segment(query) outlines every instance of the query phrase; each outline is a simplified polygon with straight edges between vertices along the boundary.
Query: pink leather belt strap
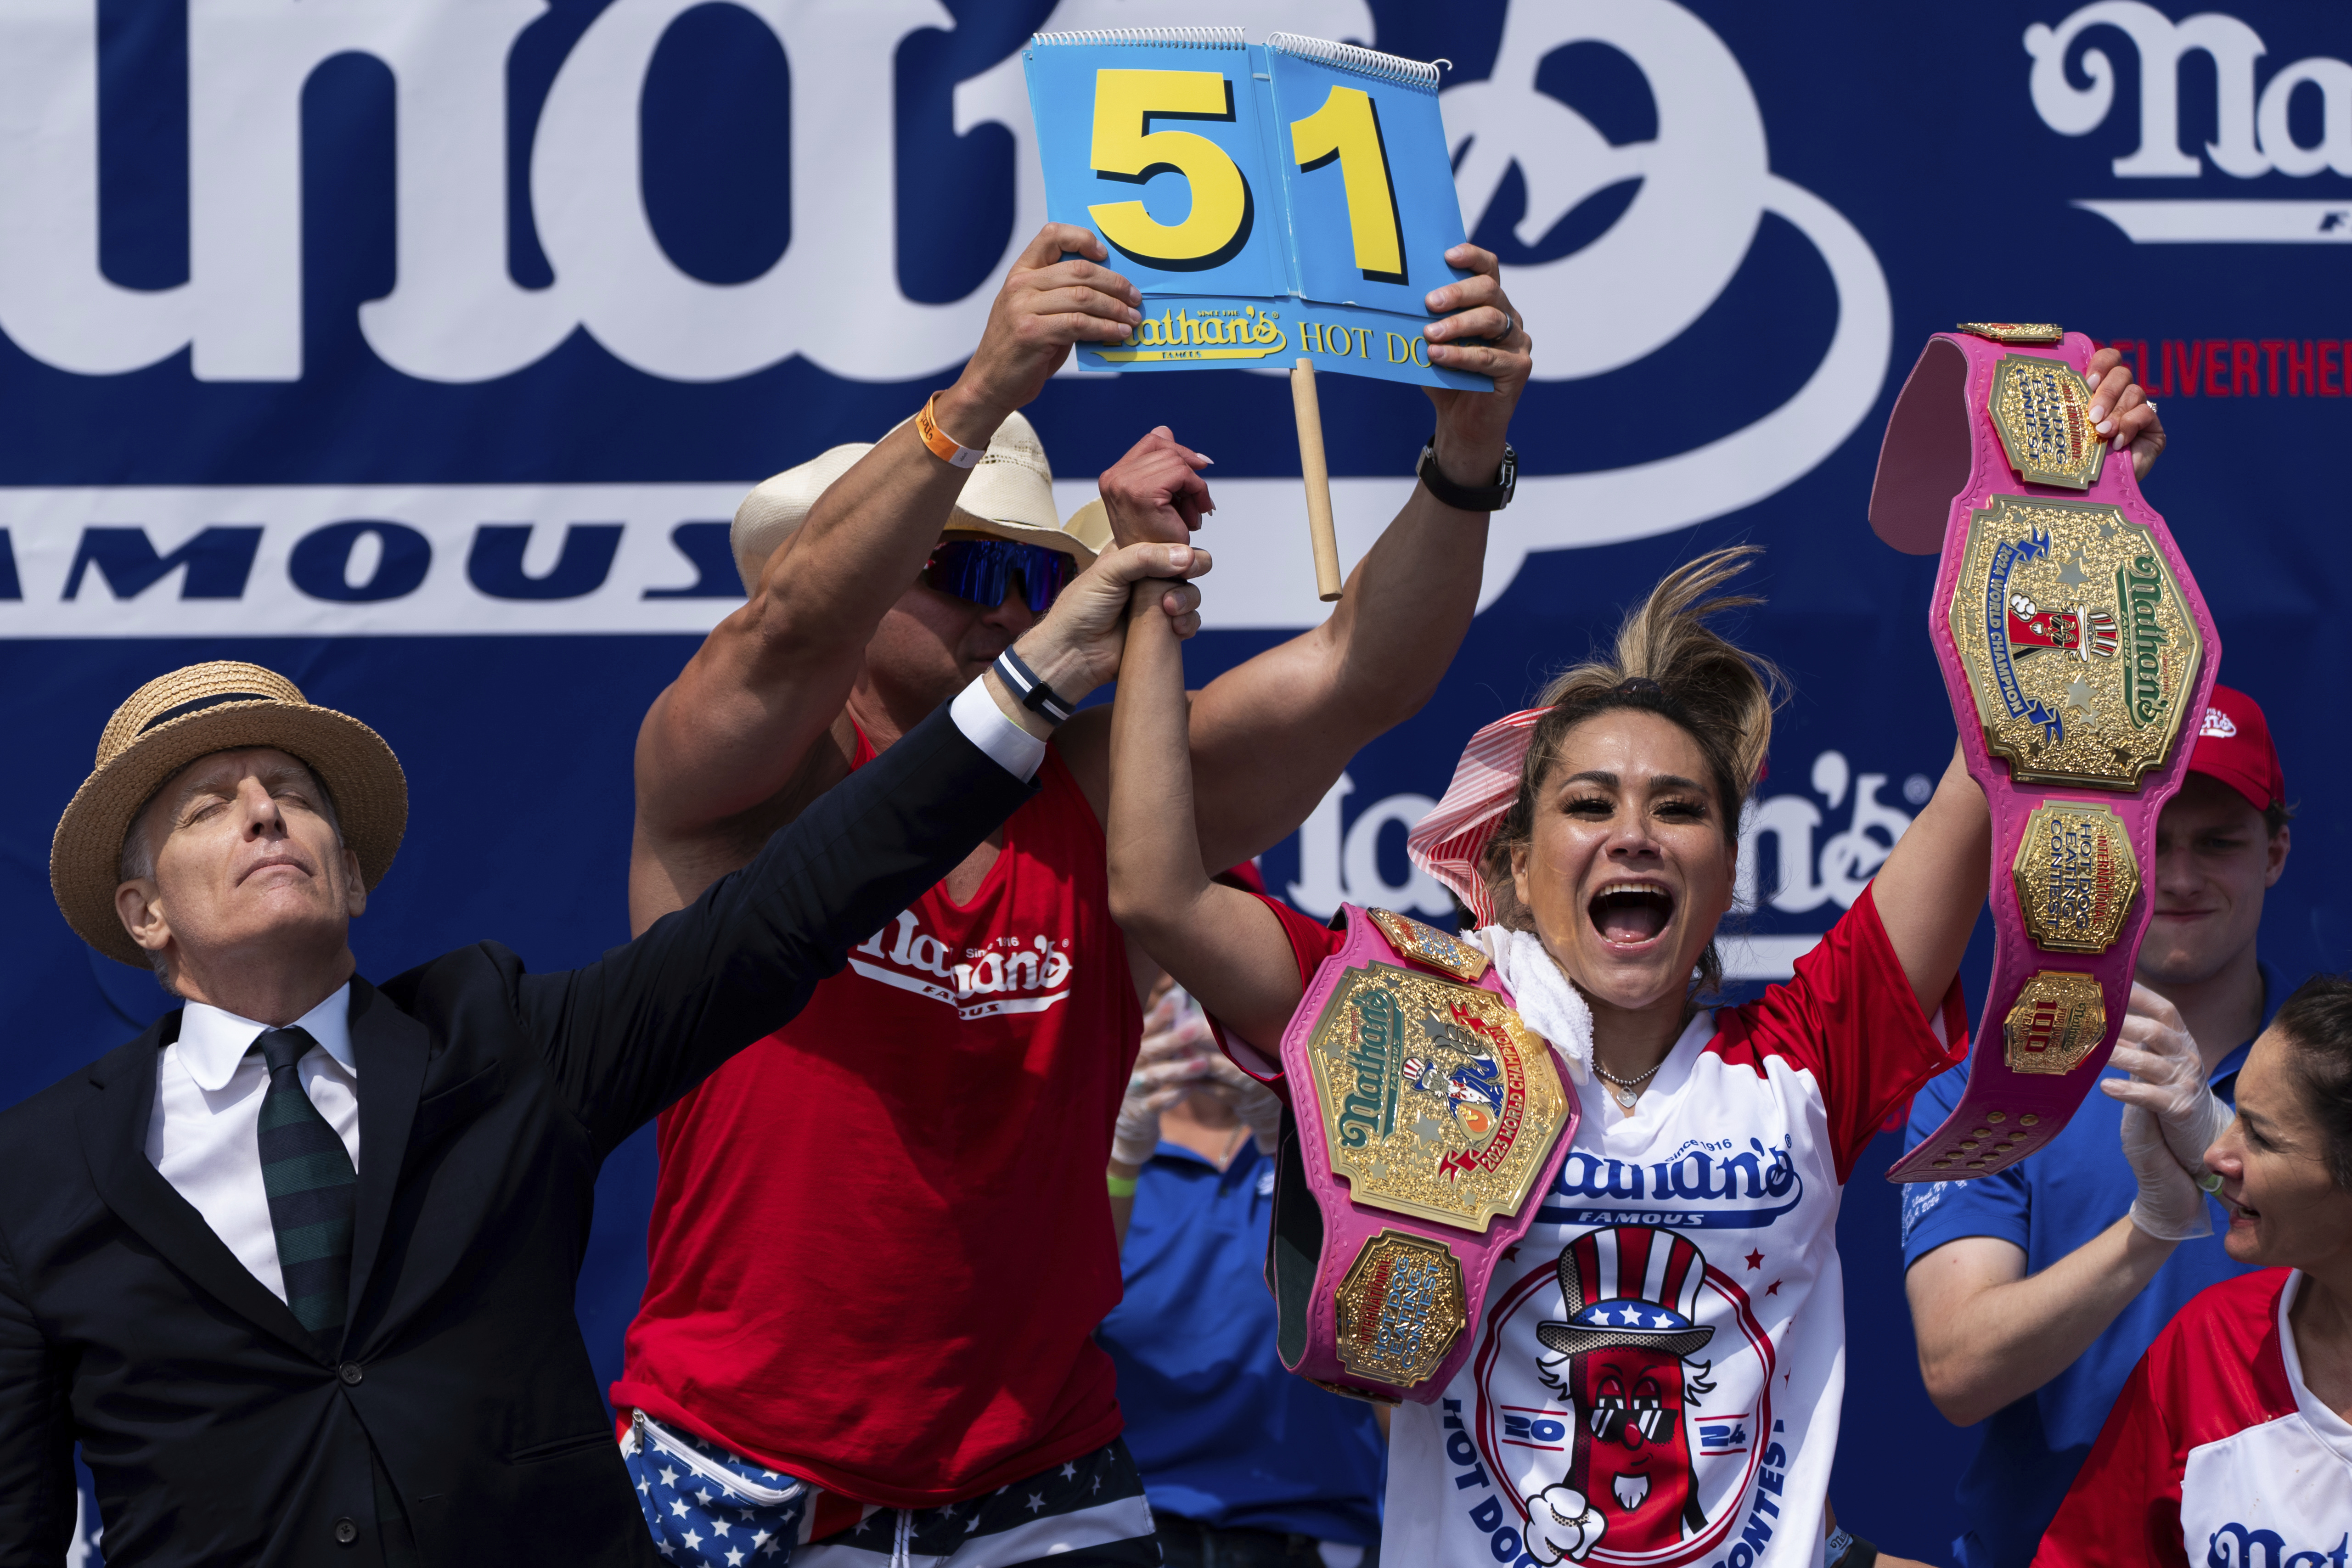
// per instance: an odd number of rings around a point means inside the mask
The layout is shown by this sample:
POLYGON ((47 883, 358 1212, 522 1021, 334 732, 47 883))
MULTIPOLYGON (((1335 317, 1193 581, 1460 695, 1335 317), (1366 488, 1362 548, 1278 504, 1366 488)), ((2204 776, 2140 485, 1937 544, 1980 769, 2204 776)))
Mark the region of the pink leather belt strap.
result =
POLYGON ((1895 1182, 1969 1179, 2023 1159, 2058 1134, 2100 1074, 2118 1036, 2153 902, 2149 879, 2158 813, 2179 789, 2220 663, 2221 643, 2194 580, 2163 520, 2141 497, 2127 455, 2113 455, 2089 423, 2088 338, 2037 324, 1979 323, 1931 339, 1897 400, 1883 445, 1869 512, 1874 531, 1900 550, 1942 556, 1929 621, 1969 768, 1990 807, 1996 956, 1963 1097, 1950 1118, 1888 1172, 1895 1182))
POLYGON ((1497 1256, 1525 1235, 1570 1145, 1580 1109, 1547 1043, 1525 1029, 1482 952, 1447 934, 1395 914, 1347 906, 1344 946, 1319 965, 1281 1043, 1293 1113, 1285 1123, 1267 1272, 1279 1311, 1278 1348, 1285 1366, 1339 1392, 1381 1400, 1435 1401, 1471 1352, 1475 1320, 1497 1256))

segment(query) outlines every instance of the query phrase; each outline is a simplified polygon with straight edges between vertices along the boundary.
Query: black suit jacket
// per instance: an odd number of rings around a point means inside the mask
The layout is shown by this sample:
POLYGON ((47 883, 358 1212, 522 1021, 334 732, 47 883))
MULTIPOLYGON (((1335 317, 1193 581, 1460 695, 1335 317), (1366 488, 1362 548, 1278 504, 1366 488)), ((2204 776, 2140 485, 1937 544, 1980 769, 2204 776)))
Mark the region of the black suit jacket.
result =
POLYGON ((740 1051, 790 1019, 847 954, 961 861, 1034 790, 971 746, 943 708, 777 833, 751 863, 633 942, 579 970, 534 976, 506 948, 488 942, 447 954, 378 988, 355 979, 350 1005, 362 1131, 350 1318, 338 1344, 320 1343, 236 1258, 145 1157, 161 1048, 176 1037, 180 1015, 0 1115, 0 1565, 59 1563, 75 1518, 72 1447, 78 1440, 98 1482, 108 1564, 372 1564, 379 1562, 369 1448, 381 1457, 428 1564, 656 1564, 572 1312, 598 1167, 612 1147, 740 1051))

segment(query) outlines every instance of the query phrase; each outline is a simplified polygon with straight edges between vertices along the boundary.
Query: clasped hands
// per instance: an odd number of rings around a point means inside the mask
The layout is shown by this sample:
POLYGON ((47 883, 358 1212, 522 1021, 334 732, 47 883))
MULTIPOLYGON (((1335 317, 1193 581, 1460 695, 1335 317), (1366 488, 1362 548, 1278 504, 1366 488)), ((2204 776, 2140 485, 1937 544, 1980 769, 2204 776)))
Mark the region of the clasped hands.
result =
POLYGON ((2110 1062, 2130 1076, 2101 1079, 2098 1088, 2125 1105, 2121 1144, 2140 1186, 2129 1214, 2134 1224, 2155 1238, 2177 1241, 2209 1236, 2212 1230, 2200 1179, 2206 1176, 2203 1155, 2233 1115, 2208 1086, 2201 1054, 2171 1002, 2135 982, 2130 1007, 2110 1062))

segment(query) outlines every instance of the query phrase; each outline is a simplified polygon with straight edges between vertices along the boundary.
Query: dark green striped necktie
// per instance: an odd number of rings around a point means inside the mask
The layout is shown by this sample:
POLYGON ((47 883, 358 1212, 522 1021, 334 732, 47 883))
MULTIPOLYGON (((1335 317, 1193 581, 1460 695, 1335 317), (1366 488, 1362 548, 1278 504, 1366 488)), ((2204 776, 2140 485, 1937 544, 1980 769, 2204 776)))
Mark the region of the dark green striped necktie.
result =
POLYGON ((297 1069, 298 1061, 317 1043, 306 1030, 297 1027, 263 1031, 252 1048, 263 1053, 270 1083, 258 1117, 259 1156, 288 1304, 305 1327, 331 1343, 338 1339, 346 1316, 356 1198, 356 1170, 343 1142, 303 1092, 297 1069))

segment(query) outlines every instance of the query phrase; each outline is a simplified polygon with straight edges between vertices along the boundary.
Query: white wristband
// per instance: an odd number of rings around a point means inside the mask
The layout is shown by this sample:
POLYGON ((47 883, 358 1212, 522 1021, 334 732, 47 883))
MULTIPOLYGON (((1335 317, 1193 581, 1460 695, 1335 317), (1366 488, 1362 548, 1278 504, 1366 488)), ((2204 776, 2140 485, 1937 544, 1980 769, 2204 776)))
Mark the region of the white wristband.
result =
POLYGON ((969 740, 1015 777, 1026 780, 1034 778, 1045 754, 1048 742, 1026 732, 1006 716, 984 686, 984 675, 970 684, 951 703, 951 719, 969 740))

